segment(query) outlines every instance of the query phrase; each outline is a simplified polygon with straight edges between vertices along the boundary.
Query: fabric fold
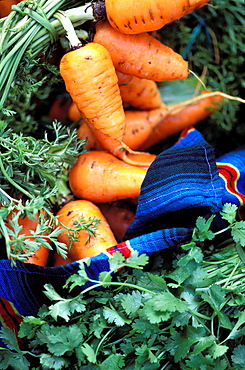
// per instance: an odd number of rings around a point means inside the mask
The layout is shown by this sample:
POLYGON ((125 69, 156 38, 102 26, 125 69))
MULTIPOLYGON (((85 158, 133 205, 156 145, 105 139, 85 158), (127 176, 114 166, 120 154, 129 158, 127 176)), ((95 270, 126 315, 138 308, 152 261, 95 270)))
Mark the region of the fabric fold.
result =
POLYGON ((224 186, 218 172, 216 164, 215 151, 203 138, 201 134, 196 130, 191 128, 183 134, 178 142, 172 147, 159 154, 150 167, 146 176, 143 182, 135 219, 127 231, 126 238, 129 239, 145 232, 150 227, 170 227, 175 227, 183 222, 190 220, 188 227, 193 227, 193 215, 204 215, 211 212, 216 213, 222 209, 222 195, 224 186), (191 208, 194 212, 188 212, 191 208))

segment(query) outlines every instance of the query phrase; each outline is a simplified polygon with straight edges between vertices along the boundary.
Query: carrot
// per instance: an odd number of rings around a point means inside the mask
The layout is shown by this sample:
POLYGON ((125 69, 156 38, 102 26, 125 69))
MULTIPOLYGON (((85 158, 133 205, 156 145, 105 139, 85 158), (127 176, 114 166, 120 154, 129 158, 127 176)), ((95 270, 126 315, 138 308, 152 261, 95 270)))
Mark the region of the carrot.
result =
POLYGON ((205 97, 209 92, 204 92, 196 103, 187 105, 181 104, 169 105, 168 108, 170 114, 155 126, 146 141, 138 147, 142 150, 146 150, 161 141, 172 135, 180 132, 187 127, 192 126, 211 115, 213 112, 219 108, 221 100, 223 99, 222 95, 209 95, 205 97), (178 112, 178 105, 180 110, 178 112))
POLYGON ((146 175, 146 169, 130 165, 117 158, 111 154, 103 151, 92 151, 79 155, 76 162, 69 172, 69 183, 71 191, 77 198, 89 200, 96 203, 104 203, 122 199, 139 197, 141 185, 146 175))
MULTIPOLYGON (((205 97, 210 92, 205 92, 200 95, 194 105, 191 99, 177 104, 166 106, 163 104, 160 108, 147 111, 135 111, 129 110, 125 111, 126 124, 125 125, 125 131, 123 137, 123 142, 128 146, 134 150, 146 150, 155 144, 164 139, 181 131, 186 127, 194 125, 212 114, 215 110, 219 108, 219 103, 223 98, 223 96, 215 93, 205 97)), ((83 139, 88 136, 88 143, 87 150, 101 150, 94 136, 84 121, 84 123, 78 129, 79 136, 83 139)))
POLYGON ((72 259, 67 256, 67 258, 64 258, 59 254, 55 251, 53 255, 52 261, 52 265, 53 267, 65 265, 70 263, 73 262, 72 259))
POLYGON ((127 34, 137 34, 151 31, 158 30, 167 24, 184 16, 205 5, 210 0, 176 0, 172 2, 168 0, 159 0, 161 1, 154 0, 140 1, 134 0, 130 1, 120 0, 105 0, 105 5, 107 18, 111 25, 113 27, 122 33, 127 34))
POLYGON ((106 217, 107 221, 117 240, 117 242, 122 242, 128 227, 133 221, 135 216, 135 212, 130 204, 124 200, 108 203, 99 203, 98 206, 105 217, 106 217))
POLYGON ((66 244, 69 249, 68 256, 72 261, 76 261, 88 257, 94 256, 103 252, 108 248, 118 244, 105 218, 98 207, 90 201, 84 200, 75 200, 66 204, 57 212, 59 227, 64 230, 63 232, 58 235, 58 240, 66 244), (89 242, 88 239, 89 235, 88 231, 84 229, 79 231, 75 231, 74 226, 81 218, 81 216, 86 223, 93 219, 100 220, 96 227, 96 233, 90 237, 89 242), (74 229, 76 240, 71 242, 67 228, 74 229))
POLYGON ((86 146, 86 150, 90 151, 91 150, 104 150, 102 145, 100 143, 96 138, 91 130, 88 125, 86 121, 87 120, 82 120, 77 130, 77 134, 80 139, 81 137, 81 140, 86 139, 87 139, 86 146))
POLYGON ((139 78, 135 76, 131 75, 126 75, 122 73, 117 71, 118 82, 121 96, 123 103, 127 103, 130 106, 142 110, 146 110, 158 108, 163 104, 162 102, 160 93, 157 85, 155 81, 139 78))
POLYGON ((188 69, 188 64, 181 56, 149 34, 147 33, 143 33, 135 35, 125 35, 115 29, 107 21, 99 21, 96 25, 96 31, 94 37, 94 42, 103 45, 109 52, 116 70, 127 75, 133 75, 138 77, 156 81, 183 79, 187 78, 189 72, 188 69))
MULTIPOLYGON (((137 111, 129 110, 125 111, 126 124, 125 125, 125 131, 123 137, 123 142, 133 150, 137 150, 147 139, 151 133, 154 126, 161 122, 168 113, 167 107, 163 103, 160 108, 154 109, 147 111, 137 111)), ((100 144, 96 139, 86 122, 87 121, 83 119, 77 131, 79 137, 83 139, 87 138, 86 150, 103 150, 103 148, 100 144)))
MULTIPOLYGON (((35 231, 37 227, 38 223, 38 214, 37 216, 36 214, 35 219, 31 219, 26 216, 22 217, 19 217, 18 222, 18 224, 23 228, 19 231, 18 235, 26 235, 27 239, 34 240, 34 238, 32 235, 31 231, 35 231)), ((33 255, 28 257, 24 262, 29 263, 41 266, 46 266, 47 264, 48 259, 50 251, 48 248, 43 245, 41 245, 38 249, 33 255)), ((7 216, 7 220, 11 220, 13 216, 13 212, 7 216)), ((8 223, 7 222, 7 227, 12 230, 13 230, 12 224, 8 223)))
POLYGON ((85 46, 67 53, 62 58, 60 64, 60 73, 65 82, 66 88, 79 110, 88 120, 89 125, 94 134, 103 145, 105 149, 112 151, 115 155, 119 154, 122 147, 120 141, 124 131, 125 119, 116 73, 109 54, 103 46, 95 43, 90 43, 85 46))
POLYGON ((134 152, 122 142, 125 126, 125 116, 116 73, 109 53, 104 46, 97 43, 90 43, 85 46, 69 52, 62 57, 60 64, 60 72, 66 86, 67 91, 69 92, 73 101, 77 106, 82 115, 86 117, 90 128, 98 141, 100 142, 104 149, 128 163, 138 165, 150 165, 153 159, 151 154, 134 152))
POLYGON ((0 0, 0 18, 6 17, 11 11, 12 4, 13 5, 15 5, 19 3, 21 1, 15 0, 0 0))
POLYGON ((151 133, 154 127, 166 117, 168 113, 168 108, 163 104, 159 108, 146 111, 129 110, 125 111, 126 122, 125 131, 123 137, 123 141, 127 145, 134 150, 138 150, 141 146, 147 139, 151 133))
POLYGON ((53 118, 51 119, 56 119, 61 122, 67 121, 68 119, 68 114, 70 107, 71 103, 71 99, 67 97, 63 96, 65 97, 57 97, 52 104, 48 113, 48 117, 53 118))
POLYGON ((80 120, 81 120, 82 116, 82 115, 78 108, 76 104, 72 101, 68 109, 68 111, 67 115, 69 120, 73 122, 80 120))

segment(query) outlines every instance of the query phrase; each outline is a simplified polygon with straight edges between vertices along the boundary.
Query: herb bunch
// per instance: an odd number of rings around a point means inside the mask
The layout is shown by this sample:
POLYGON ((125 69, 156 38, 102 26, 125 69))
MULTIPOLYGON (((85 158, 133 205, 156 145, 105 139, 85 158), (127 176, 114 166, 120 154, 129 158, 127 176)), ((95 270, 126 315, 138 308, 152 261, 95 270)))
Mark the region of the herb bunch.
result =
POLYGON ((222 212, 222 217, 227 220, 232 239, 227 247, 212 246, 204 249, 205 241, 214 239, 215 235, 210 229, 213 217, 207 220, 199 216, 191 242, 181 246, 179 255, 173 260, 172 267, 167 270, 163 267, 164 255, 159 257, 154 269, 149 269, 149 257, 134 252, 127 260, 118 251, 110 260, 110 271, 101 272, 98 280, 89 279, 85 268, 89 261, 81 261, 78 273, 69 277, 64 287, 65 296, 59 295, 49 283, 45 287, 45 293, 52 303, 41 308, 37 317, 24 317, 18 335, 26 341, 26 348, 20 351, 13 333, 7 328, 2 328, 1 335, 9 349, 2 349, 0 369, 6 369, 10 364, 24 370, 31 364, 35 364, 35 369, 113 369, 218 369, 242 370, 245 365, 244 360, 245 346, 243 342, 245 318, 244 306, 245 278, 245 269, 243 259, 245 240, 245 221, 236 221, 237 206, 226 204, 222 212), (82 290, 77 295, 77 289, 82 290))

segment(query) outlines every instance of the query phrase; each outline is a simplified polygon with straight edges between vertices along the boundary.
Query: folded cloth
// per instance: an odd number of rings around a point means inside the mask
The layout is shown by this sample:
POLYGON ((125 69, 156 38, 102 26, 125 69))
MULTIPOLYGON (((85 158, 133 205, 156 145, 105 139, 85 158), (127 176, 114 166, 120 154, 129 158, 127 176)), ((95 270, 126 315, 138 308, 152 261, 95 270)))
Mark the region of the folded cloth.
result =
MULTIPOLYGON (((193 128, 184 131, 175 145, 159 154, 150 167, 143 183, 134 222, 128 228, 125 241, 92 258, 90 265, 86 267, 88 275, 94 279, 98 278, 99 272, 109 270, 109 255, 119 250, 125 257, 130 256, 133 250, 150 255, 168 248, 173 248, 180 244, 190 240, 198 216, 208 217, 212 214, 216 214, 214 226, 216 230, 223 228, 224 222, 219 214, 224 203, 229 202, 240 205, 245 204, 245 153, 244 148, 228 154, 216 160, 215 150, 206 142, 201 134, 193 128)), ((39 308, 44 304, 50 303, 43 292, 43 286, 47 283, 52 284, 57 291, 61 293, 62 287, 69 276, 77 272, 80 265, 76 262, 67 265, 55 267, 43 267, 19 262, 13 267, 10 260, 0 260, 0 309, 0 322, 7 326, 11 321, 11 327, 18 329, 19 315, 36 315, 39 308), (13 309, 8 309, 6 302, 10 304, 13 309)))
POLYGON ((169 227, 184 226, 193 227, 193 216, 195 220, 198 215, 204 215, 208 212, 217 213, 222 209, 222 195, 224 186, 217 170, 214 149, 208 144, 197 130, 191 128, 183 133, 180 139, 175 145, 159 154, 150 167, 142 185, 136 216, 134 221, 127 231, 126 238, 131 238, 154 229, 159 228, 164 229, 169 227))

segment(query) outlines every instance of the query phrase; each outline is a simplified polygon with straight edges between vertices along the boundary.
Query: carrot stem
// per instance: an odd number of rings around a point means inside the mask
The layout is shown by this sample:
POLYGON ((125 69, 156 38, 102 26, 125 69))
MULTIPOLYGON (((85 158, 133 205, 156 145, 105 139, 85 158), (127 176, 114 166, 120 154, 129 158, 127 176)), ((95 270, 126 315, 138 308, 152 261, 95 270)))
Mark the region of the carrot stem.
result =
POLYGON ((57 11, 54 15, 60 22, 66 32, 66 36, 69 41, 71 48, 74 48, 80 45, 81 43, 76 33, 72 23, 68 16, 63 12, 61 11, 57 11))
POLYGON ((6 192, 0 187, 0 192, 1 192, 3 197, 4 197, 12 202, 17 202, 19 201, 13 198, 6 192))
POLYGON ((216 92, 211 92, 204 95, 199 95, 190 99, 186 101, 181 102, 176 104, 171 105, 171 108, 169 108, 169 115, 172 115, 177 113, 187 106, 193 104, 194 104, 203 99, 210 97, 216 96, 220 96, 229 100, 238 101, 242 103, 245 103, 245 100, 239 97, 235 97, 224 93, 220 91, 214 91, 216 92))

